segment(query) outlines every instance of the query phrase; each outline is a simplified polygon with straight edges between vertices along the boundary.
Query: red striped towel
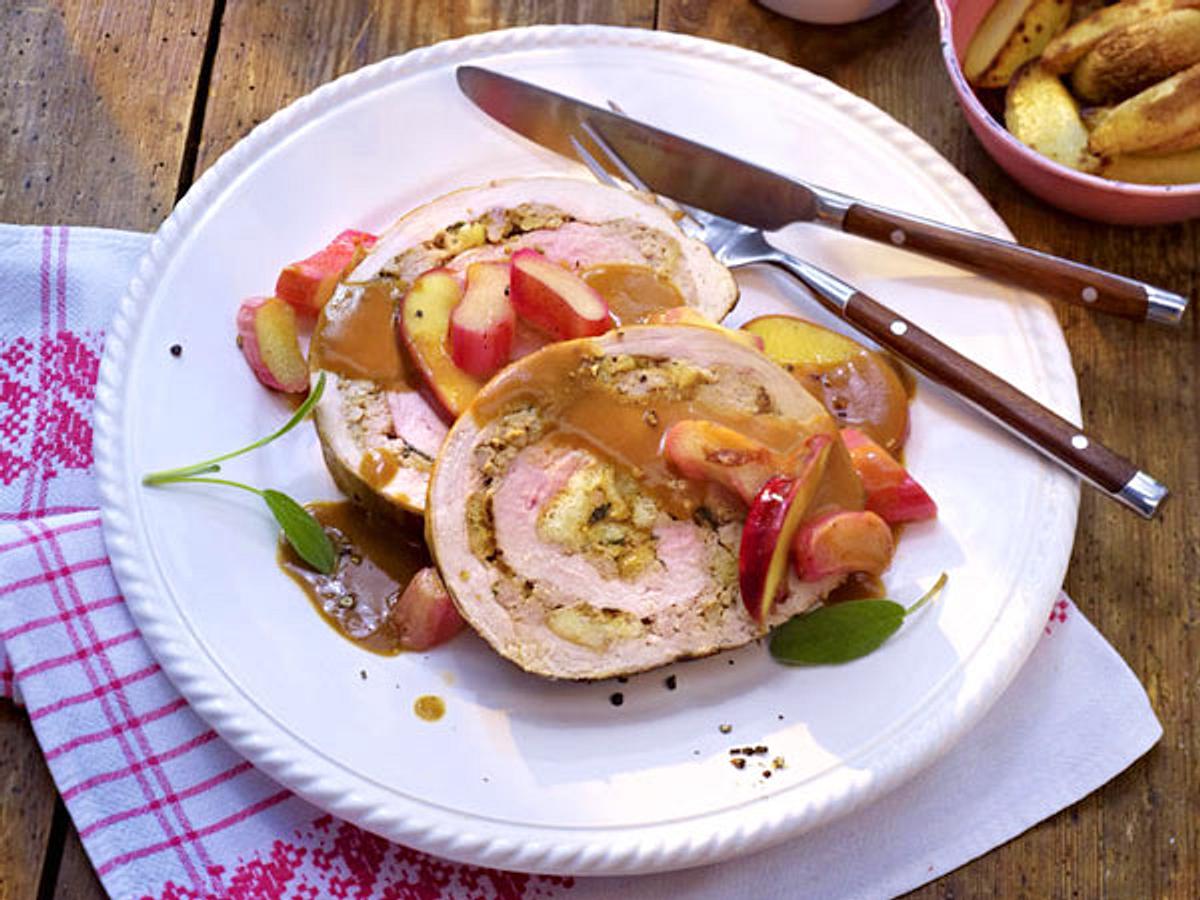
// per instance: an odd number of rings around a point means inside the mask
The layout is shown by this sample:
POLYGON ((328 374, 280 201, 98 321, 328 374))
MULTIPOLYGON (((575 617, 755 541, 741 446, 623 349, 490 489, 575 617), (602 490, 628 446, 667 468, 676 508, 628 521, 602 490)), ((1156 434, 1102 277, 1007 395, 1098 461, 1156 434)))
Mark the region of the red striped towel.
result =
POLYGON ((97 230, 0 226, 0 583, 0 692, 23 699, 54 779, 104 886, 113 897, 198 898, 540 898, 794 896, 797 884, 811 897, 877 897, 909 890, 980 855, 1096 789, 1143 754, 1162 735, 1146 696, 1128 668, 1064 596, 1055 608, 1045 638, 1013 686, 971 735, 922 775, 866 810, 755 857, 680 873, 623 879, 571 879, 509 873, 450 863, 377 838, 306 804, 251 767, 194 714, 161 671, 133 624, 106 561, 91 477, 91 404, 104 323, 146 242, 145 236, 97 230))

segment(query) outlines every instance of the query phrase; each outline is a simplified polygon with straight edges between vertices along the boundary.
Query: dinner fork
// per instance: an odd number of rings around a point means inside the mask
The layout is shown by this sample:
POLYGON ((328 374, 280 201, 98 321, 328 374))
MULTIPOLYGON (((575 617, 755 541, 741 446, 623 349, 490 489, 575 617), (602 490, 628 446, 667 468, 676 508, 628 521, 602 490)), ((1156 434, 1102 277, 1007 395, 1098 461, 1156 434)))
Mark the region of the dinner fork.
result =
POLYGON ((767 264, 787 271, 809 289, 819 302, 853 327, 1012 432, 1042 454, 1146 518, 1153 517, 1169 493, 1163 484, 1083 431, 983 367, 966 358, 913 323, 830 272, 770 244, 763 231, 657 195, 587 120, 579 124, 587 139, 625 180, 617 180, 575 133, 569 139, 580 160, 600 182, 628 191, 632 188, 672 214, 685 234, 707 244, 718 261, 730 269, 759 264, 767 264))

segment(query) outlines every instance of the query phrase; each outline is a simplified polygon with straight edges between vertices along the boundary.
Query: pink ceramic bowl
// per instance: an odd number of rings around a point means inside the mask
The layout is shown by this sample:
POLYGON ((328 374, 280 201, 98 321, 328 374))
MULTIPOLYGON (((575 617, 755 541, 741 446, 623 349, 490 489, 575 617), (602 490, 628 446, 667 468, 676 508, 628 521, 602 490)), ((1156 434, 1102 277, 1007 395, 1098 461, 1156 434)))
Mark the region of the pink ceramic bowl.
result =
POLYGON ((1181 221, 1200 216, 1200 184, 1154 186, 1115 181, 1081 173, 1052 161, 1022 144, 988 113, 966 80, 959 62, 972 35, 995 0, 934 0, 940 18, 942 51, 954 87, 972 130, 996 162, 1026 188, 1046 202, 1082 217, 1107 223, 1147 225, 1181 221))

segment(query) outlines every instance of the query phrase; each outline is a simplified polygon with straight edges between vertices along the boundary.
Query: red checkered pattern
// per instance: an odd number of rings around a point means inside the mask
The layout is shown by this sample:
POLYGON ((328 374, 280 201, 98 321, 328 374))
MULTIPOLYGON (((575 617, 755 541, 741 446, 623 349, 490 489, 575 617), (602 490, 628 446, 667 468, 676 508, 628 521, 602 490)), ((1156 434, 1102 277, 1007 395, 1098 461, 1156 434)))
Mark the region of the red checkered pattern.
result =
POLYGON ((506 873, 452 864, 388 843, 320 813, 253 769, 196 717, 154 661, 124 606, 105 558, 98 516, 92 511, 0 525, 0 637, 9 653, 9 682, 19 681, 25 706, 52 773, 99 876, 115 897, 242 898, 305 897, 552 897, 570 888, 572 881, 506 873))

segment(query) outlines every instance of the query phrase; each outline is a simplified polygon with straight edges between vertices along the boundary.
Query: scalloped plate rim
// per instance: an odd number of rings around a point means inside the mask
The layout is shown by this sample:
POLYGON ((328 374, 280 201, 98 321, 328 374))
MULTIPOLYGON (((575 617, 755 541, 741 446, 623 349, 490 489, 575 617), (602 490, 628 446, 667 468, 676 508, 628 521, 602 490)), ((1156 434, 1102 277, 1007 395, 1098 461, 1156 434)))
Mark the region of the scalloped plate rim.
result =
MULTIPOLYGON (((139 627, 170 678, 201 717, 254 764, 310 802, 385 837, 461 862, 535 872, 582 875, 646 873, 704 864, 761 849, 850 812, 875 799, 935 760, 988 711, 1021 667, 1039 636, 1069 560, 1080 490, 1076 481, 1052 470, 1046 474, 1051 496, 1048 532, 1057 537, 1042 547, 1042 569, 1018 588, 1024 603, 1007 602, 992 629, 1020 625, 1021 639, 993 657, 985 689, 978 690, 969 708, 927 719, 918 735, 911 727, 902 737, 918 745, 901 761, 884 768, 867 788, 850 788, 796 808, 773 797, 748 817, 742 809, 697 817, 705 827, 671 822, 636 828, 553 829, 505 825, 498 834, 476 817, 394 808, 398 798, 365 797, 375 786, 365 779, 348 785, 343 770, 306 747, 292 745, 239 688, 231 695, 214 660, 193 658, 193 639, 179 620, 155 601, 154 583, 135 535, 140 514, 130 495, 121 424, 127 382, 123 366, 155 287, 192 222, 204 214, 207 201, 229 187, 269 145, 272 134, 309 121, 343 101, 422 71, 503 51, 585 43, 691 53, 744 66, 819 97, 886 138, 940 181, 975 227, 1011 240, 1011 233, 968 181, 925 143, 871 104, 815 75, 752 51, 684 35, 619 27, 567 25, 518 28, 455 39, 386 59, 338 78, 290 104, 259 125, 205 172, 158 230, 118 308, 108 332, 96 395, 96 471, 101 493, 103 530, 114 570, 139 627), (1011 621, 1022 605, 1028 621, 1043 613, 1035 628, 1011 621)), ((1055 317, 1042 300, 1018 309, 1026 339, 1037 340, 1043 378, 1058 408, 1078 422, 1079 400, 1066 343, 1055 317)))

